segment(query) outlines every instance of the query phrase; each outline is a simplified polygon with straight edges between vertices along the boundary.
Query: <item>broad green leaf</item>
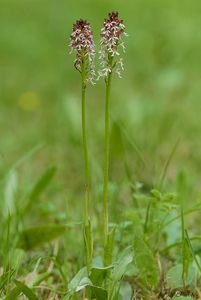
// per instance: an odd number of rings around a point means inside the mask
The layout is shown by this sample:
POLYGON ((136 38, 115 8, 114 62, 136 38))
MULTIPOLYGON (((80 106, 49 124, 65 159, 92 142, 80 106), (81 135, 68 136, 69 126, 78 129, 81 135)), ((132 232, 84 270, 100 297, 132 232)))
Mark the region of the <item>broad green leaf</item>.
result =
POLYGON ((155 258, 151 250, 147 244, 145 242, 142 236, 139 232, 135 234, 134 239, 134 260, 139 273, 139 276, 142 282, 146 285, 151 287, 155 287, 157 285, 159 277, 159 272, 156 259, 155 258))
POLYGON ((107 293, 106 289, 103 288, 98 286, 91 285, 90 288, 92 292, 92 297, 95 297, 95 299, 100 300, 107 300, 107 293))
POLYGON ((78 292, 82 290, 86 287, 92 285, 92 284, 89 278, 87 277, 83 277, 85 278, 82 278, 78 286, 77 286, 75 291, 78 292))
POLYGON ((107 292, 104 288, 97 286, 93 285, 90 279, 86 277, 84 277, 80 282, 76 289, 76 292, 78 292, 86 288, 90 289, 91 291, 92 298, 94 298, 98 300, 107 300, 107 292))
POLYGON ((89 288, 91 291, 93 296, 98 300, 106 300, 107 298, 107 291, 101 287, 94 285, 93 284, 89 278, 87 276, 87 268, 85 267, 79 271, 71 281, 69 285, 69 289, 67 299, 70 299, 71 296, 76 293, 84 289, 85 288, 89 288))
MULTIPOLYGON (((183 268, 182 264, 178 264, 169 269, 169 270, 167 273, 167 286, 170 288, 180 288, 184 286, 182 277, 183 269, 183 268)), ((193 265, 190 265, 188 273, 186 280, 186 285, 190 285, 194 283, 196 278, 196 274, 195 269, 193 265)))
POLYGON ((129 265, 133 260, 133 248, 131 247, 127 247, 127 248, 123 250, 116 262, 114 263, 114 267, 111 275, 110 282, 111 282, 109 291, 108 300, 114 299, 118 299, 120 281, 125 273, 129 265))
POLYGON ((66 225, 61 225, 50 224, 46 225, 43 225, 30 228, 23 230, 20 234, 20 235, 17 246, 25 250, 31 250, 34 248, 42 245, 53 240, 64 233, 66 229, 66 225))
POLYGON ((78 272, 73 278, 70 282, 69 285, 69 292, 75 292, 77 288, 80 284, 81 280, 85 277, 87 277, 87 268, 85 267, 81 269, 78 272))
POLYGON ((132 262, 133 258, 133 248, 131 247, 127 247, 129 248, 124 249, 122 253, 120 255, 116 262, 114 263, 114 267, 111 275, 113 280, 115 281, 119 281, 125 273, 129 264, 132 262))
POLYGON ((23 294, 30 300, 38 300, 38 298, 36 296, 28 286, 21 282, 17 280, 14 280, 15 283, 18 288, 19 289, 20 289, 23 294))
POLYGON ((110 266, 106 267, 94 267, 91 269, 91 273, 90 278, 93 284, 93 285, 98 286, 102 286, 102 284, 106 277, 107 277, 108 271, 112 269, 113 267, 114 266, 110 266))

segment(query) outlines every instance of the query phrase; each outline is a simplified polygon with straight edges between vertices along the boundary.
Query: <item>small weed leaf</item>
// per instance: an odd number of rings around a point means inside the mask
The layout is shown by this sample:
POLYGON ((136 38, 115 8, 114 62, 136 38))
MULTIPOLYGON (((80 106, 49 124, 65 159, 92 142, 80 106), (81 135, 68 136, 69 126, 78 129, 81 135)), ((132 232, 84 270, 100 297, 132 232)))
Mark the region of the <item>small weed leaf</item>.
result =
MULTIPOLYGON (((183 280, 182 278, 183 268, 182 264, 178 264, 171 268, 170 268, 168 272, 167 273, 167 286, 170 288, 179 288, 183 287, 183 280)), ((186 278, 186 284, 187 286, 191 285, 195 282, 196 278, 196 273, 195 269, 193 265, 190 265, 187 277, 186 278)))
POLYGON ((153 254, 151 250, 147 244, 145 242, 142 236, 139 232, 137 234, 137 231, 134 237, 134 260, 139 273, 139 276, 144 285, 151 287, 155 287, 157 285, 159 278, 159 272, 156 259, 155 259, 153 254))
POLYGON ((22 231, 19 238, 17 246, 25 250, 32 250, 32 249, 42 245, 53 240, 58 237, 64 233, 66 229, 66 225, 62 225, 48 224, 50 225, 45 225, 29 228, 22 231))

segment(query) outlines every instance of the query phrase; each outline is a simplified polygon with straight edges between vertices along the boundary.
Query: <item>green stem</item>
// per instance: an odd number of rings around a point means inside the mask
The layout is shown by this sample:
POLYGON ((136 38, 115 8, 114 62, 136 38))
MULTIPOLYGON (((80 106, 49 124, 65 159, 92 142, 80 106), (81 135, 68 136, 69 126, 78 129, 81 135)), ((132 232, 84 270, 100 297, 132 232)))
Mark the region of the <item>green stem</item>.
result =
POLYGON ((111 85, 112 73, 110 73, 107 78, 106 81, 106 89, 105 108, 105 155, 104 174, 104 178, 103 197, 103 205, 104 225, 104 243, 105 247, 107 246, 108 230, 108 182, 109 162, 109 154, 110 130, 109 114, 110 108, 110 95, 111 85))
MULTIPOLYGON (((82 70, 81 74, 82 76, 82 90, 81 94, 82 102, 82 129, 83 147, 84 151, 85 169, 85 187, 84 208, 84 238, 85 242, 86 258, 86 262, 88 274, 89 275, 91 271, 92 261, 93 249, 93 245, 91 229, 90 216, 89 210, 90 204, 90 169, 89 165, 88 146, 87 142, 86 123, 86 83, 85 66, 85 62, 83 59, 82 70)), ((88 299, 92 299, 90 297, 90 292, 88 295, 88 299)))
POLYGON ((83 73, 85 72, 82 72, 82 130, 83 146, 84 150, 85 170, 85 192, 84 211, 84 221, 85 225, 88 224, 89 218, 89 209, 90 191, 90 170, 89 166, 88 149, 87 139, 86 128, 86 104, 85 106, 86 100, 86 89, 85 76, 83 73))

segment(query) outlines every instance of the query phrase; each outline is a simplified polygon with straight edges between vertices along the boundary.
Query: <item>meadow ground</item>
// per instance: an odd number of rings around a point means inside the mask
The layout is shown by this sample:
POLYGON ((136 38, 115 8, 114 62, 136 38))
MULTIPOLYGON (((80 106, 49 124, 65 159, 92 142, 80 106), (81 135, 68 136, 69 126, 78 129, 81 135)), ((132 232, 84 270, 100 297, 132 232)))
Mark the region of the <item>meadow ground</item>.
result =
MULTIPOLYGON (((129 245, 134 245, 134 260, 122 281, 119 299, 162 299, 174 297, 176 292, 184 295, 178 299, 199 299, 199 275, 190 275, 199 271, 200 243, 201 163, 201 118, 201 75, 201 1, 138 0, 134 1, 80 0, 76 1, 0 0, 0 180, 0 230, 1 234, 0 257, 0 286, 2 299, 17 299, 12 292, 18 281, 25 282, 40 299, 65 299, 69 281, 84 264, 85 260, 82 227, 84 168, 81 129, 80 77, 73 67, 74 56, 69 54, 69 37, 73 22, 79 18, 88 19, 93 26, 95 43, 98 48, 100 27, 109 10, 118 10, 125 23, 128 34, 124 59, 125 70, 122 79, 114 76, 111 94, 111 130, 109 199, 110 221, 117 226, 114 251, 116 256, 129 245), (157 256, 157 269, 160 259, 162 270, 156 271, 154 261, 150 272, 160 272, 154 278, 149 274, 144 278, 148 265, 157 256), (140 261, 135 262, 138 245, 143 248, 149 245, 150 249, 140 261), (145 237, 141 243, 134 238, 140 234, 137 229, 139 224, 143 227, 145 237), (170 278, 173 273, 176 278, 162 280, 162 273, 170 272, 170 278), (184 214, 183 226, 179 217, 181 201, 184 214), (186 286, 180 275, 186 273, 186 286), (164 173, 165 180, 160 187, 160 180, 164 173), (151 210, 147 209, 151 200, 153 205, 151 210), (22 232, 27 229, 31 231, 22 236, 22 232), (50 242, 53 236, 60 238, 50 242), (132 297, 133 290, 139 292, 132 297), (169 223, 175 217, 176 221, 169 223)), ((92 223, 94 238, 94 258, 102 254, 102 196, 104 152, 104 80, 100 81, 87 89, 87 123, 92 180, 92 223)), ((82 297, 78 294, 71 297, 82 297)))

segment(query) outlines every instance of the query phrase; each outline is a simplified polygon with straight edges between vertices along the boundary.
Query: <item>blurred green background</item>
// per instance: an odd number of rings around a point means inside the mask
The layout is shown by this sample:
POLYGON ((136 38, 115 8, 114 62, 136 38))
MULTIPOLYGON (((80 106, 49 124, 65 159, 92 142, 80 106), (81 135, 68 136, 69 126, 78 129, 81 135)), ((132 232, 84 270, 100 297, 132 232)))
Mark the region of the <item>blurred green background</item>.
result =
MULTIPOLYGON (((50 212, 57 212, 59 218, 62 218, 62 209, 66 203, 73 208, 73 214, 69 213, 69 218, 75 221, 75 211, 81 209, 80 202, 82 198, 84 167, 82 152, 80 109, 80 77, 73 67, 74 56, 69 54, 68 42, 73 22, 78 18, 88 19, 93 26, 95 42, 98 50, 99 33, 104 19, 109 11, 117 9, 125 23, 129 36, 126 40, 126 52, 124 56, 125 71, 122 79, 117 78, 113 79, 111 110, 112 114, 110 192, 117 206, 129 205, 126 174, 124 166, 125 158, 130 169, 133 179, 142 182, 149 188, 157 182, 166 161, 178 138, 180 142, 167 174, 166 188, 175 191, 175 179, 180 169, 187 173, 187 181, 191 197, 189 201, 199 197, 201 190, 200 180, 201 176, 201 120, 200 116, 201 108, 201 1, 191 0, 136 0, 132 1, 94 0, 0 0, 0 175, 4 176, 13 165, 18 161, 17 177, 20 195, 25 195, 32 185, 48 166, 54 165, 58 168, 57 175, 47 194, 37 209, 52 218, 50 212), (19 159, 30 153, 35 147, 39 147, 34 154, 20 163, 19 159), (136 151, 136 146, 145 163, 144 165, 136 151)), ((92 168, 93 194, 95 199, 99 199, 101 195, 102 175, 104 147, 103 143, 104 133, 104 83, 100 81, 93 86, 89 86, 87 93, 87 117, 92 168)), ((34 224, 34 216, 30 222, 34 224)))

